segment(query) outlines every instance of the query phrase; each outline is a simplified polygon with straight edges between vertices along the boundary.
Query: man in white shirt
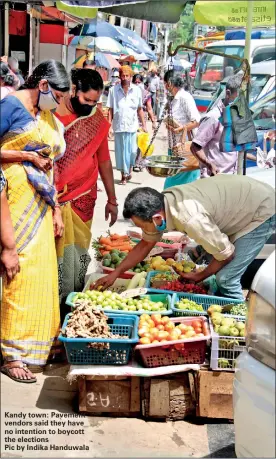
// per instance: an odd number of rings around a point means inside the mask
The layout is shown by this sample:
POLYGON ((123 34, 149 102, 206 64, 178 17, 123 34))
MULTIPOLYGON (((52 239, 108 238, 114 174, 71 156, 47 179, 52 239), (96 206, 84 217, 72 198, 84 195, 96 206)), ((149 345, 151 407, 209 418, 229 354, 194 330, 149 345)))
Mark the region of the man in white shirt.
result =
POLYGON ((108 120, 112 125, 114 133, 116 168, 120 171, 122 176, 120 184, 126 185, 127 181, 131 179, 132 168, 135 163, 137 152, 137 131, 139 126, 138 121, 138 115, 143 129, 146 133, 146 125, 142 105, 142 96, 141 89, 131 83, 133 74, 132 69, 128 66, 123 66, 119 69, 121 84, 116 85, 110 89, 107 104, 108 109, 109 107, 108 120))
POLYGON ((156 70, 155 70, 151 72, 151 77, 149 83, 149 90, 152 96, 152 105, 155 116, 157 113, 157 105, 156 100, 157 92, 159 88, 160 79, 158 75, 157 74, 156 70))

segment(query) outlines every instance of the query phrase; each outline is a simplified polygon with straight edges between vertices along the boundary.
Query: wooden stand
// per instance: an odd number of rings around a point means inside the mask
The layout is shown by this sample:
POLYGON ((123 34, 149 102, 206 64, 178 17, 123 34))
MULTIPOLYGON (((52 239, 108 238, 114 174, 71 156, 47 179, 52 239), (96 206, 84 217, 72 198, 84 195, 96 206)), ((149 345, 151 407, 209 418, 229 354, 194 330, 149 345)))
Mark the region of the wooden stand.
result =
POLYGON ((233 419, 233 387, 234 373, 222 371, 200 370, 197 375, 197 396, 198 400, 197 409, 197 416, 212 418, 233 419))
POLYGON ((142 414, 144 418, 149 419, 172 420, 183 420, 186 416, 195 412, 195 404, 192 398, 188 373, 180 373, 182 374, 168 375, 162 377, 144 378, 141 384, 141 392, 142 414))
POLYGON ((115 377, 87 376, 84 378, 78 378, 79 396, 79 412, 87 414, 93 414, 98 416, 102 415, 106 416, 107 414, 113 416, 118 417, 122 416, 127 417, 140 417, 140 378, 136 377, 115 377))

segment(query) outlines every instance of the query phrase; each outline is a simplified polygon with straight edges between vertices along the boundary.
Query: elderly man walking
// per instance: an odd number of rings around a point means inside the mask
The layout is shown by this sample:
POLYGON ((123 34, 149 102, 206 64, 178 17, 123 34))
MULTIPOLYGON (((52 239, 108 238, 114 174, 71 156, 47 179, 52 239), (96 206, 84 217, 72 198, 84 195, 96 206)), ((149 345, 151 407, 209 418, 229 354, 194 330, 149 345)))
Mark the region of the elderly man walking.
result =
POLYGON ((138 115, 143 129, 146 132, 146 125, 142 105, 142 96, 141 89, 131 83, 133 74, 132 69, 128 66, 122 66, 120 69, 120 76, 121 84, 116 85, 110 89, 107 104, 108 109, 109 107, 108 118, 109 122, 112 123, 114 133, 115 149, 116 167, 121 173, 121 185, 126 185, 127 181, 131 179, 132 168, 135 163, 137 152, 137 131, 139 126, 138 121, 138 115))

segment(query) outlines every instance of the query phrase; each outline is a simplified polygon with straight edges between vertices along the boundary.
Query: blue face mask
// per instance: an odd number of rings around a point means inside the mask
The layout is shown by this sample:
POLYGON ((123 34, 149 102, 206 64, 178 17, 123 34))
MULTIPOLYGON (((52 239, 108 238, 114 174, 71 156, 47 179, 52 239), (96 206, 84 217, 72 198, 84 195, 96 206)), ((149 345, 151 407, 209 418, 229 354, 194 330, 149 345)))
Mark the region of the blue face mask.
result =
POLYGON ((157 231, 161 232, 165 231, 167 226, 166 225, 166 219, 165 221, 162 217, 162 221, 161 225, 157 225, 154 223, 157 230, 157 231))

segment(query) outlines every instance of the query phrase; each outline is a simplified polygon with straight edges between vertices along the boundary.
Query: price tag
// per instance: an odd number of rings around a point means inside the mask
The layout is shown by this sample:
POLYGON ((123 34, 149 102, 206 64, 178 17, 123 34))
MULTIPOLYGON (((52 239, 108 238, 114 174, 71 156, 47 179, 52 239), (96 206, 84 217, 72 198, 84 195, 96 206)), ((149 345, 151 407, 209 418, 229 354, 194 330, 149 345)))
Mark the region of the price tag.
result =
POLYGON ((123 298, 133 298, 137 296, 144 295, 147 293, 147 289, 145 288, 138 288, 134 289, 126 290, 119 295, 123 298))

